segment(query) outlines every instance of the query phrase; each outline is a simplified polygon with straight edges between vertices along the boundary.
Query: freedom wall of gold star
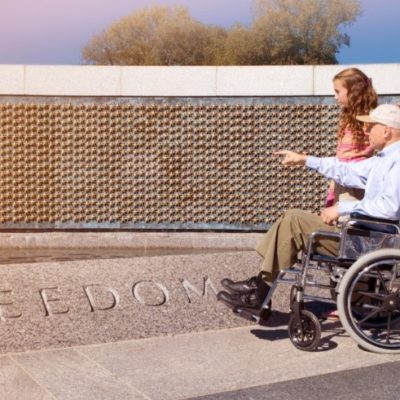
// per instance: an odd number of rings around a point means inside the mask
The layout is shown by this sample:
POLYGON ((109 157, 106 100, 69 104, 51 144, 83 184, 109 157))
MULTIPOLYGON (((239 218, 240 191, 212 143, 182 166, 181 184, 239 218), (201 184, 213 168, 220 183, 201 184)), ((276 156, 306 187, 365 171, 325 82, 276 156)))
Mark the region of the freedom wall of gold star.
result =
POLYGON ((188 229, 263 229, 288 208, 301 208, 316 212, 322 207, 328 183, 316 174, 303 168, 293 169, 281 166, 278 158, 272 155, 273 151, 285 148, 322 156, 334 155, 338 112, 337 107, 329 104, 285 103, 274 104, 271 100, 264 104, 250 99, 246 102, 202 101, 193 102, 183 99, 171 102, 148 99, 144 102, 89 101, 46 99, 34 102, 27 99, 20 101, 16 98, 3 100, 0 107, 0 227, 33 227, 50 226, 90 227, 188 229))

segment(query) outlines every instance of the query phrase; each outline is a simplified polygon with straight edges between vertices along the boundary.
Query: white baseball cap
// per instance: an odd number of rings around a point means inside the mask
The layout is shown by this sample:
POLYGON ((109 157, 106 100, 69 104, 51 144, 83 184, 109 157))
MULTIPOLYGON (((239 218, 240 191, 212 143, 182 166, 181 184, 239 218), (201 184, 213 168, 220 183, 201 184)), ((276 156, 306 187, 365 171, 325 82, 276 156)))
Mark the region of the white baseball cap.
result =
POLYGON ((400 129, 400 107, 396 105, 392 104, 382 104, 370 112, 369 115, 364 115, 356 116, 357 120, 368 123, 377 123, 388 126, 393 128, 400 129))

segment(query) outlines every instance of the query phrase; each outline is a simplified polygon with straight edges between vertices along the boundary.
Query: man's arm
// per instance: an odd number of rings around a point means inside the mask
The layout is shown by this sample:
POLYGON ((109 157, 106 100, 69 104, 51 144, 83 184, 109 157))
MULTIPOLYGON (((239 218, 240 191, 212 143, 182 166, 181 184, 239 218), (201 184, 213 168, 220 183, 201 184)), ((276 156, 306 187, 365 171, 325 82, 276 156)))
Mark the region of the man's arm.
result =
POLYGON ((357 162, 341 162, 335 157, 320 158, 309 156, 306 161, 306 166, 317 171, 322 175, 333 180, 346 187, 365 189, 366 183, 372 166, 375 160, 372 158, 357 162))
MULTIPOLYGON (((320 158, 306 155, 287 150, 274 152, 274 155, 283 155, 282 164, 290 166, 302 166, 306 165, 307 167, 315 170, 326 177, 332 179, 345 186, 352 187, 365 188, 365 186, 370 169, 370 162, 366 162, 348 163, 341 163, 335 157, 320 158), (362 163, 361 168, 357 169, 362 163)), ((340 201, 335 206, 324 209, 321 213, 321 218, 325 223, 330 224, 337 220, 340 215, 348 214, 359 206, 360 201, 340 201)))
POLYGON ((344 186, 364 189, 373 161, 373 157, 356 163, 349 163, 341 162, 335 157, 330 157, 320 158, 306 155, 287 150, 273 152, 274 155, 279 155, 283 156, 282 163, 283 165, 294 166, 306 166, 311 169, 315 170, 325 177, 333 180, 344 186))

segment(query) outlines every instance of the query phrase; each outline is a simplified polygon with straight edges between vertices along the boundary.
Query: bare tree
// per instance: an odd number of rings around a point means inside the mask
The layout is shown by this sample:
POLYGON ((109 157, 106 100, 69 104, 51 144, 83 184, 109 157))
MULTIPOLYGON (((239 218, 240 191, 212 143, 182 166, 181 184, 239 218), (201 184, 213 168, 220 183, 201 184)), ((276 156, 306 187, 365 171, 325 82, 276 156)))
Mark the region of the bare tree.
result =
POLYGON ((219 59, 220 64, 233 65, 257 65, 266 64, 264 58, 265 52, 260 40, 256 40, 253 32, 242 25, 238 24, 229 30, 223 47, 223 51, 219 59))
POLYGON ((215 64, 214 60, 220 52, 227 32, 222 28, 205 25, 193 19, 184 7, 160 7, 145 8, 112 24, 106 31, 93 37, 89 43, 85 46, 82 53, 85 62, 95 64, 138 65, 194 65, 215 64))
POLYGON ((102 33, 93 37, 84 48, 82 53, 84 61, 91 64, 142 65, 254 65, 281 64, 324 64, 337 63, 336 55, 343 45, 349 45, 350 39, 341 29, 354 22, 361 10, 359 0, 253 0, 253 22, 250 27, 237 24, 228 31, 222 28, 203 24, 193 19, 185 7, 153 7, 140 10, 114 23, 102 33))
POLYGON ((359 0, 254 0, 254 10, 255 18, 251 30, 254 37, 265 50, 265 60, 271 64, 320 64, 337 63, 336 55, 342 46, 350 44, 350 39, 348 35, 341 32, 342 28, 354 22, 361 11, 359 0))

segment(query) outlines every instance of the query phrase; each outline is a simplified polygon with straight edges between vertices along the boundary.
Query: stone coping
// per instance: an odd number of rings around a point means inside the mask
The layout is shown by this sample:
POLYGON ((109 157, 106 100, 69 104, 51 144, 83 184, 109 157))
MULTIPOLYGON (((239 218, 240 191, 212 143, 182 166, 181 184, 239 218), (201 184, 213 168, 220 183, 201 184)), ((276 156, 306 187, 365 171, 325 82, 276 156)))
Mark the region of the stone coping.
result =
POLYGON ((201 250, 212 249, 235 250, 252 250, 257 241, 262 237, 263 233, 200 232, 18 232, 6 233, 2 232, 0 235, 0 249, 8 249, 12 248, 29 249, 51 248, 64 249, 77 249, 81 248, 90 249, 112 248, 135 249, 196 249, 201 250))
MULTIPOLYGON (((5 95, 63 96, 319 96, 332 95, 332 78, 336 73, 350 65, 269 66, 173 66, 169 67, 159 66, 86 66, 64 65, 0 65, 0 94, 5 95)), ((400 68, 400 64, 364 64, 360 65, 352 65, 360 68, 373 79, 374 86, 380 95, 391 95, 400 93, 400 68)))

